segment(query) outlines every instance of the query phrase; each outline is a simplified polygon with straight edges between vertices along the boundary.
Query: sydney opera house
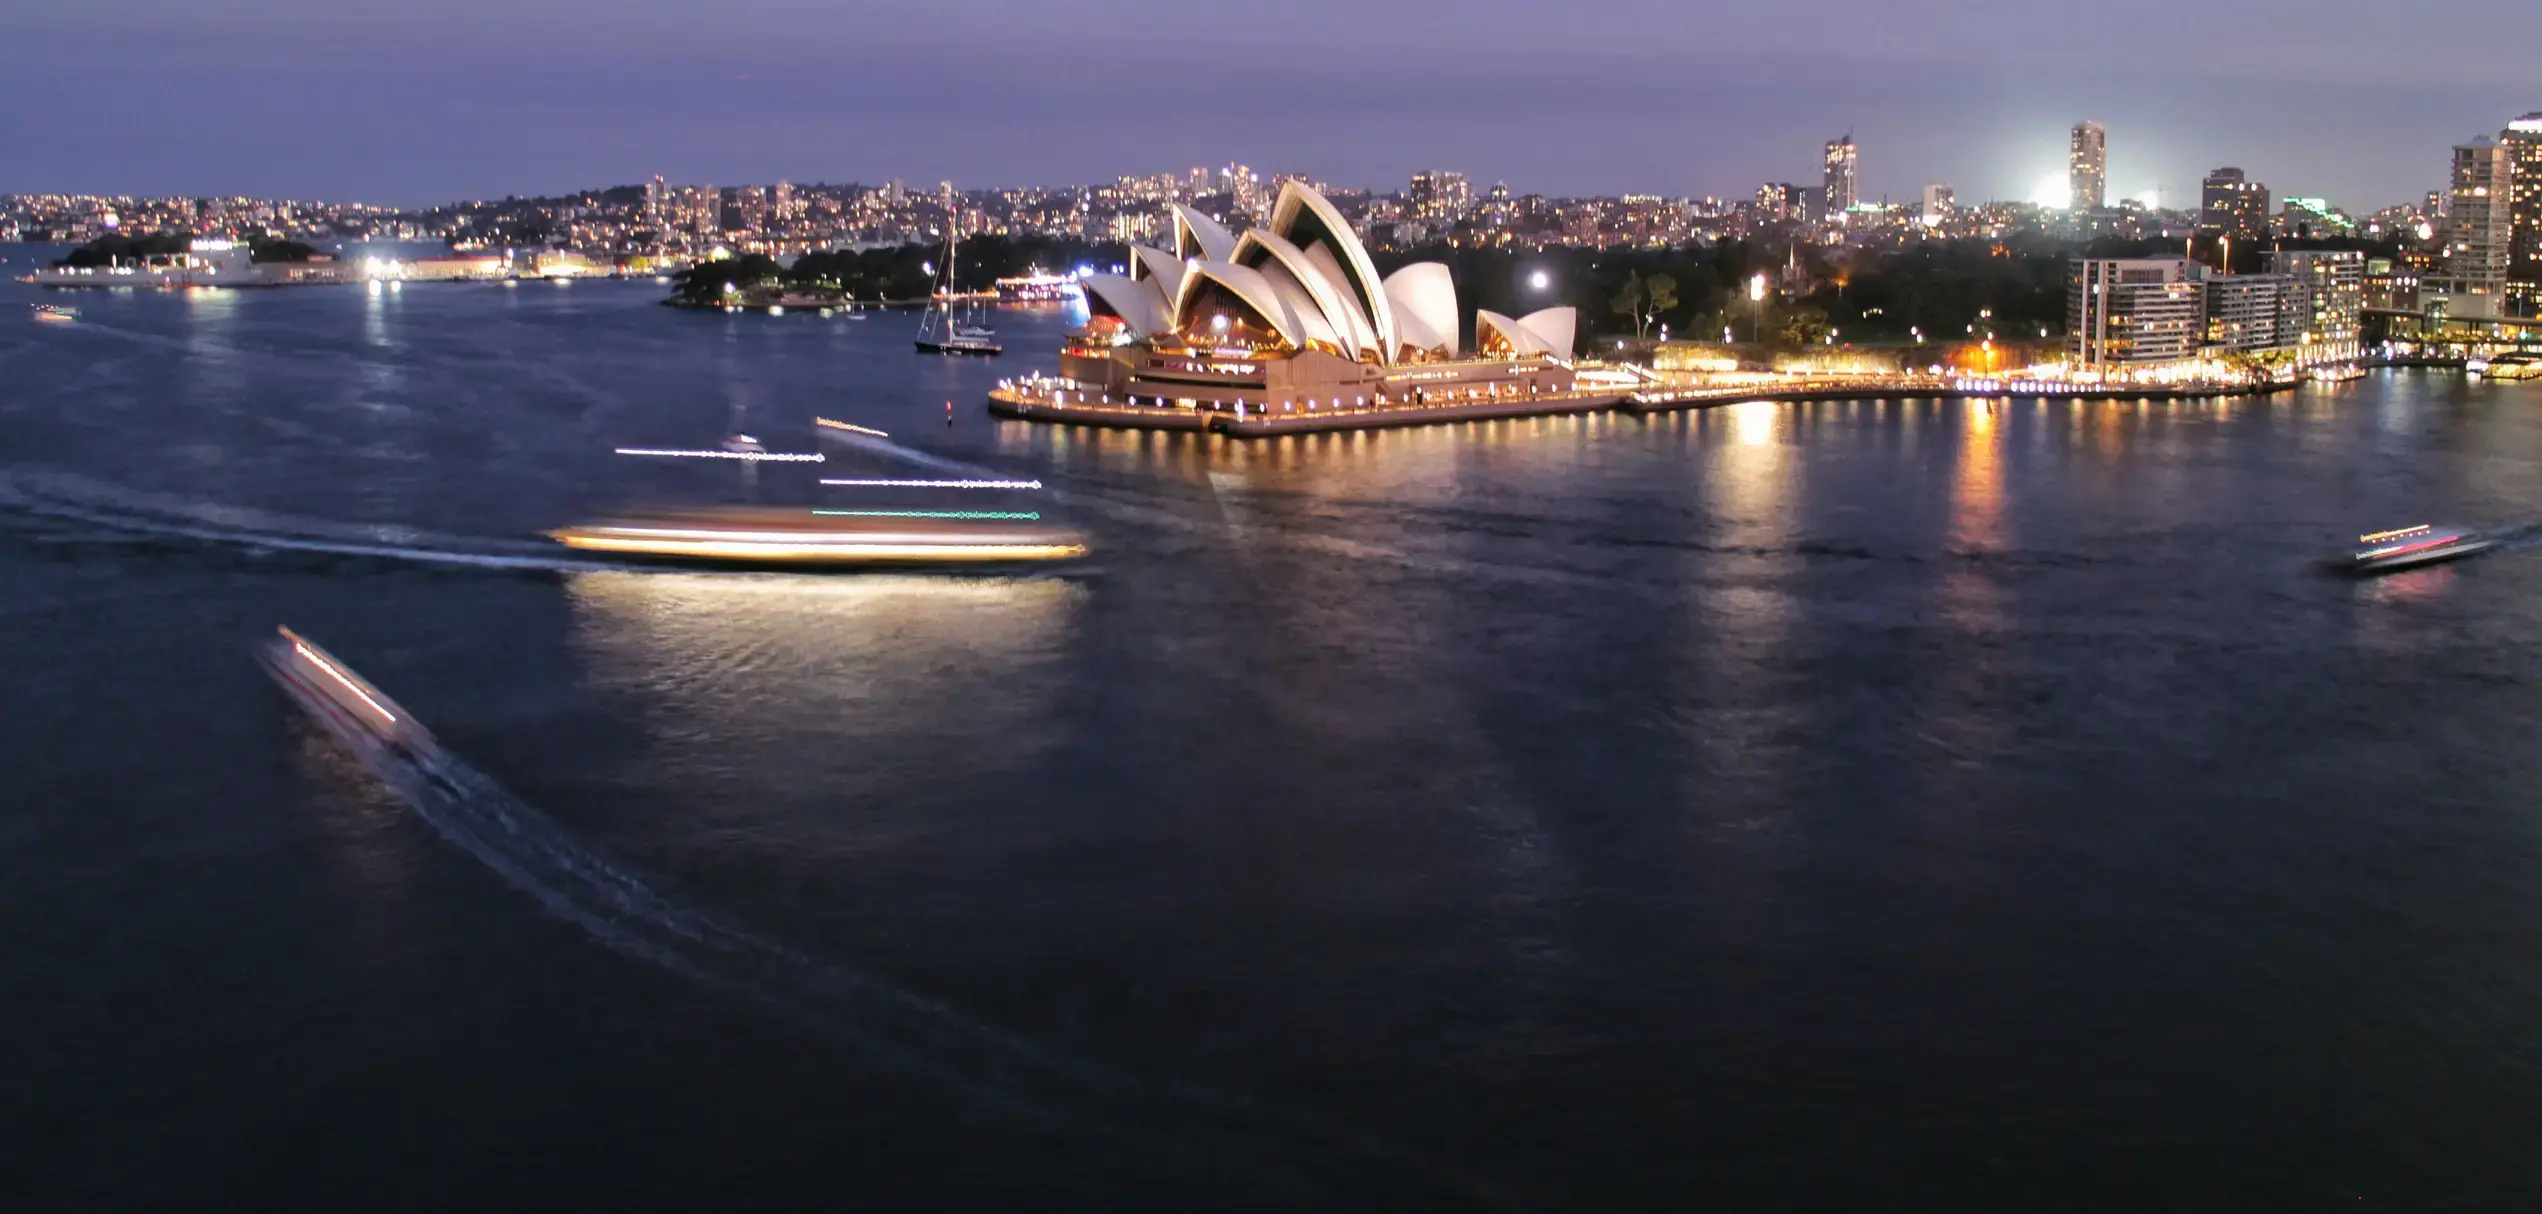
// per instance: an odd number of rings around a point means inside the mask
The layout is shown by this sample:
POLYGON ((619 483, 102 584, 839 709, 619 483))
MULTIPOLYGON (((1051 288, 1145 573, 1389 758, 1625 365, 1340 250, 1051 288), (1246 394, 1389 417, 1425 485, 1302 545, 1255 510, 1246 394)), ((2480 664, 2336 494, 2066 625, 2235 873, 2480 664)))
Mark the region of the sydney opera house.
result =
POLYGON ((1282 188, 1268 223, 1236 235, 1203 214, 1178 204, 1173 211, 1173 248, 1133 247, 1127 275, 1092 275, 1081 280, 1090 319, 1063 347, 1059 377, 1003 387, 991 404, 1021 415, 1104 414, 1087 420, 1213 428, 1213 421, 1262 423, 1347 412, 1423 410, 1490 403, 1546 402, 1574 394, 1574 308, 1552 308, 1517 319, 1482 310, 1473 316, 1471 348, 1464 348, 1454 282, 1443 264, 1416 262, 1381 278, 1365 247, 1331 203, 1310 187, 1293 181, 1282 188))

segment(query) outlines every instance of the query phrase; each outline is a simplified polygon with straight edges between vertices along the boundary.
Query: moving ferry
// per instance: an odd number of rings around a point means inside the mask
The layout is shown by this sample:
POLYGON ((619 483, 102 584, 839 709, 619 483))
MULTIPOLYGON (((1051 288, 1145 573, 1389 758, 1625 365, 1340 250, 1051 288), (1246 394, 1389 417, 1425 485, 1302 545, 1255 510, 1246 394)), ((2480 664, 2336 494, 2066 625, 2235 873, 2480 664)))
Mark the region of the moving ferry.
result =
POLYGON ((38 321, 63 323, 76 321, 79 315, 76 309, 60 305, 46 304, 31 305, 33 318, 38 321))
POLYGON ((2496 540, 2464 529, 2432 525, 2421 525, 2360 536, 2360 543, 2365 546, 2353 554, 2350 571, 2365 576, 2469 557, 2494 547, 2496 540))
POLYGON ((1083 556, 1088 551, 1081 533, 1039 524, 1037 514, 923 510, 816 510, 745 507, 706 507, 620 516, 551 531, 548 536, 576 550, 680 562, 769 566, 791 565, 854 566, 1066 560, 1083 556))
POLYGON ((421 774, 448 790, 456 790, 442 768, 442 751, 437 741, 411 714, 332 655, 285 626, 259 650, 258 657, 274 680, 310 717, 360 757, 375 765, 385 761, 421 774))

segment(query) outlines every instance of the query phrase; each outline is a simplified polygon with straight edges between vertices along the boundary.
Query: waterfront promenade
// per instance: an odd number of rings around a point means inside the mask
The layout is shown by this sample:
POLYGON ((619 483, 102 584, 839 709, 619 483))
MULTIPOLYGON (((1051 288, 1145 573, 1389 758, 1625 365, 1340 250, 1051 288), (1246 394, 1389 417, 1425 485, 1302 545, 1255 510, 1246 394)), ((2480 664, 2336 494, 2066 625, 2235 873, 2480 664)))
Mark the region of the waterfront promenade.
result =
POLYGON ((1469 421, 1569 415, 1617 410, 1646 415, 1757 401, 2055 398, 2086 400, 2182 400, 2254 395, 2294 387, 2298 380, 2194 381, 2171 384, 2099 384, 2026 377, 1981 377, 1921 374, 1817 375, 1661 373, 1615 368, 1582 368, 1599 380, 1569 392, 1517 395, 1474 393, 1415 402, 1384 399, 1364 406, 1295 406, 1276 413, 1125 403, 1057 379, 1005 380, 987 394, 992 414, 1037 422, 1129 429, 1212 432, 1243 438, 1390 428, 1469 421))

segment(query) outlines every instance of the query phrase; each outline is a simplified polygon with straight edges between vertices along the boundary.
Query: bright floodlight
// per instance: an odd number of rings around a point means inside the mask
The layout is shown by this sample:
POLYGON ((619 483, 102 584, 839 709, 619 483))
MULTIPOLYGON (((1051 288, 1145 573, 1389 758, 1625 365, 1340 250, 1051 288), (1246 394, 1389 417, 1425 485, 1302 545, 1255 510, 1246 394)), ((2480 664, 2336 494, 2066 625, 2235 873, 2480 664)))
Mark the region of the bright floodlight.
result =
POLYGON ((1536 291, 1546 290, 1550 284, 1550 275, 1542 269, 1537 269, 1532 272, 1529 279, 1529 285, 1536 291))
POLYGON ((2058 173, 2042 179, 2034 189, 2031 200, 2037 206, 2047 209, 2067 209, 2071 202, 2071 181, 2065 173, 2058 173))
POLYGON ((1766 297, 1767 287, 1767 278, 1763 273, 1757 273, 1750 281, 1748 285, 1748 297, 1753 301, 1761 301, 1766 297))

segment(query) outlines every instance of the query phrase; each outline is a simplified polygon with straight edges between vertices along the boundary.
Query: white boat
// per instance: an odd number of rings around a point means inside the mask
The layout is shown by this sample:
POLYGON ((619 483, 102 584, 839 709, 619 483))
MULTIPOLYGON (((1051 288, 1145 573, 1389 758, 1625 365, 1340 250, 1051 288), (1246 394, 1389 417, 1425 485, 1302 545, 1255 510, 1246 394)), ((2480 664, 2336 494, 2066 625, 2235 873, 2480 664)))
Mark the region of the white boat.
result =
POLYGON ((2491 549, 2498 541, 2467 529, 2429 524, 2360 535, 2361 548, 2352 555, 2350 571, 2362 575, 2378 574, 2465 558, 2491 549))
POLYGON ((957 318, 953 308, 956 296, 955 269, 958 247, 959 218, 957 209, 948 219, 948 237, 941 281, 935 292, 935 301, 922 318, 914 346, 919 352, 952 355, 993 356, 1003 353, 994 331, 978 321, 975 308, 957 318))
POLYGON ((408 711, 326 651, 284 626, 258 650, 258 657, 278 686, 314 721, 370 765, 416 775, 455 795, 459 790, 446 771, 439 742, 408 711))
POLYGON ((32 317, 38 321, 57 323, 67 323, 77 321, 79 313, 76 309, 54 304, 32 304, 32 317))

